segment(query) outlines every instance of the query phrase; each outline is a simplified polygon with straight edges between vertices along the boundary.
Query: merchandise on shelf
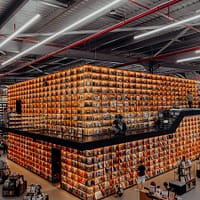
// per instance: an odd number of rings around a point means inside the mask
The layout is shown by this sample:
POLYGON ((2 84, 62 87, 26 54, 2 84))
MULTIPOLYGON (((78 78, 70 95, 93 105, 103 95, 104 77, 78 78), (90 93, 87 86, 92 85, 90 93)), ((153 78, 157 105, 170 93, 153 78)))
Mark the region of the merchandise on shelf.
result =
POLYGON ((143 158, 146 169, 146 173, 148 177, 153 177, 175 168, 177 166, 177 162, 184 156, 192 160, 196 159, 198 157, 200 150, 200 135, 199 130, 200 116, 190 116, 183 119, 173 136, 165 135, 143 139, 135 141, 128 141, 124 143, 86 150, 83 151, 46 142, 39 140, 35 141, 28 137, 18 135, 18 134, 9 133, 8 138, 8 158, 25 167, 46 179, 52 181, 52 176, 51 149, 54 148, 60 149, 61 153, 61 187, 82 199, 86 199, 90 200, 97 199, 108 196, 116 192, 114 186, 121 183, 124 189, 136 184, 138 162, 143 158))
POLYGON ((25 195, 23 199, 24 200, 47 200, 49 199, 48 195, 42 192, 41 191, 41 187, 42 189, 41 185, 37 184, 31 184, 31 185, 27 187, 27 190, 25 195))
POLYGON ((182 158, 179 162, 178 160, 178 168, 177 170, 178 180, 172 181, 170 181, 170 185, 173 189, 178 195, 181 195, 195 188, 196 186, 196 177, 192 177, 192 163, 190 159, 186 159, 186 157, 184 154, 182 158))
POLYGON ((158 111, 172 108, 176 103, 176 107, 184 108, 187 107, 187 91, 191 92, 193 96, 193 107, 198 107, 198 83, 197 81, 178 78, 125 70, 102 67, 98 66, 86 65, 74 68, 41 77, 9 86, 8 91, 8 105, 16 111, 20 100, 21 114, 16 114, 15 118, 9 126, 17 128, 25 128, 29 130, 46 130, 49 135, 66 138, 67 136, 78 137, 110 133, 112 123, 116 114, 121 114, 129 129, 147 128, 153 126, 156 118, 158 117, 158 111))
MULTIPOLYGON (((8 134, 8 158, 50 181, 53 181, 55 177, 61 180, 61 187, 82 199, 91 200, 100 199, 114 193, 114 186, 120 183, 124 189, 136 184, 137 173, 136 170, 138 166, 139 160, 143 159, 145 164, 147 177, 153 177, 174 168, 177 162, 184 155, 192 160, 196 158, 200 150, 199 116, 194 116, 184 117, 178 128, 172 137, 167 134, 134 141, 127 139, 111 145, 97 147, 93 146, 91 150, 81 150, 53 143, 55 139, 62 138, 66 143, 69 136, 73 139, 104 134, 109 134, 115 114, 121 114, 129 130, 143 128, 148 128, 153 126, 160 110, 171 109, 176 103, 176 107, 187 108, 187 92, 190 91, 193 96, 193 106, 195 109, 198 105, 198 86, 197 81, 125 70, 95 66, 85 65, 41 77, 9 86, 8 93, 8 103, 9 107, 20 111, 13 114, 14 119, 10 123, 10 128, 15 128, 18 132, 8 134), (55 176, 52 158, 52 148, 59 149, 61 156, 60 176, 55 176), (52 141, 37 139, 28 135, 35 134, 46 134, 50 137, 52 141), (18 130, 25 130, 27 135, 20 134, 18 130)), ((110 139, 116 139, 116 137, 110 139)))
POLYGON ((192 164, 191 160, 186 160, 184 155, 182 159, 178 164, 178 180, 185 183, 191 180, 192 178, 192 173, 191 168, 192 170, 192 164))
POLYGON ((0 126, 4 126, 4 109, 8 108, 7 107, 7 102, 0 102, 0 126))

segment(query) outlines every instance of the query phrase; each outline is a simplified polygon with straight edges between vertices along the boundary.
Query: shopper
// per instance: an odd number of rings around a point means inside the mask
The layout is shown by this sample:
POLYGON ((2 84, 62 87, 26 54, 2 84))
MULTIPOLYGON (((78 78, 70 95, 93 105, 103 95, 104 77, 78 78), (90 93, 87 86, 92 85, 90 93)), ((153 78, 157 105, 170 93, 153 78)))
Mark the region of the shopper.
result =
POLYGON ((190 92, 188 92, 188 96, 187 96, 189 108, 192 108, 193 98, 192 93, 190 92))
POLYGON ((198 95, 198 106, 200 109, 200 95, 198 95))
POLYGON ((0 148, 3 152, 4 155, 7 151, 6 145, 4 140, 1 140, 0 143, 0 148))
POLYGON ((146 177, 145 173, 146 169, 142 161, 139 162, 138 171, 138 176, 137 181, 138 189, 143 189, 144 188, 144 184, 146 179, 146 177))
POLYGON ((166 182, 163 183, 164 189, 164 190, 171 191, 171 189, 168 183, 166 182))
POLYGON ((127 127, 125 121, 124 121, 122 116, 121 114, 117 114, 116 116, 115 114, 115 120, 113 122, 112 129, 116 135, 124 135, 126 133, 127 129, 127 127))
POLYGON ((3 122, 5 127, 8 127, 9 114, 8 113, 7 108, 4 108, 3 113, 3 122))
POLYGON ((116 190, 117 196, 121 197, 123 195, 124 191, 122 186, 121 185, 117 185, 116 188, 117 192, 116 190))

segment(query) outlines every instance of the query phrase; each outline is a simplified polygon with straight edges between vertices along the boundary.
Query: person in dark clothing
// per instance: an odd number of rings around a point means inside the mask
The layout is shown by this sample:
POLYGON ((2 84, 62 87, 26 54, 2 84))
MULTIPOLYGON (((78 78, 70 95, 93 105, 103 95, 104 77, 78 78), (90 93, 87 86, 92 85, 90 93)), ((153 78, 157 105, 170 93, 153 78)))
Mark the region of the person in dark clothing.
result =
POLYGON ((193 98, 192 94, 190 93, 192 92, 188 92, 188 96, 187 96, 189 108, 192 108, 193 98))
POLYGON ((119 185, 117 185, 117 194, 120 198, 122 196, 124 192, 123 188, 119 185))
POLYGON ((164 188, 165 189, 163 190, 172 191, 172 189, 167 182, 165 182, 163 184, 164 188))
POLYGON ((142 161, 140 161, 138 168, 138 180, 137 178, 138 189, 143 189, 144 188, 144 184, 146 179, 146 177, 145 173, 146 169, 142 161))
POLYGON ((127 130, 127 128, 126 124, 123 119, 122 115, 118 114, 116 115, 115 116, 115 120, 113 122, 112 129, 116 135, 124 135, 127 130))

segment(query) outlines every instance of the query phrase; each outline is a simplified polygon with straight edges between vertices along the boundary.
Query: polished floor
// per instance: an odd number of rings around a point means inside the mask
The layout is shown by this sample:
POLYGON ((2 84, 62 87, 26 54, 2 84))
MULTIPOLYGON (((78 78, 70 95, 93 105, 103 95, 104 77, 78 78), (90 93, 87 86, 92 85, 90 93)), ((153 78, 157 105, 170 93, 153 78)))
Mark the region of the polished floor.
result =
MULTIPOLYGON (((6 155, 1 156, 1 159, 6 160, 7 160, 9 167, 10 167, 12 172, 17 172, 24 175, 25 180, 27 180, 28 185, 32 184, 33 183, 40 184, 42 187, 42 192, 47 193, 49 196, 49 200, 77 200, 80 198, 75 197, 67 192, 61 189, 60 189, 58 185, 53 185, 49 182, 32 173, 31 172, 16 164, 6 158, 6 155)), ((123 196, 119 198, 114 195, 104 199, 107 200, 137 200, 137 198, 136 187, 131 187, 133 188, 126 189, 123 196)), ((162 185, 164 181, 167 181, 174 180, 175 178, 175 174, 173 169, 172 171, 156 177, 147 181, 144 186, 148 186, 151 181, 155 181, 157 185, 163 186, 162 185)), ((199 200, 200 198, 200 178, 198 179, 197 177, 197 184, 196 188, 185 194, 181 196, 182 200, 199 200)), ((19 197, 2 197, 2 185, 0 185, 0 200, 23 200, 23 194, 19 197)), ((194 162, 193 165, 193 175, 195 175, 196 164, 194 162)))

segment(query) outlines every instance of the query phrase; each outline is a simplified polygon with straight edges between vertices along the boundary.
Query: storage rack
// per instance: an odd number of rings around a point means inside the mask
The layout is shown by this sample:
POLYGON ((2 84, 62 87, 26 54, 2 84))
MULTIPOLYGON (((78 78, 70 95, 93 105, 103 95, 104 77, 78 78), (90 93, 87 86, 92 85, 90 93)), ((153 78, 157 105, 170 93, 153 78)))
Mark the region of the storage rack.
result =
POLYGON ((42 193, 41 190, 41 185, 35 184, 31 184, 31 185, 27 187, 27 190, 25 195, 24 196, 23 200, 47 200, 49 199, 48 194, 42 193))
POLYGON ((192 174, 192 162, 189 160, 185 159, 178 162, 178 166, 177 173, 175 170, 175 172, 178 176, 178 180, 170 181, 169 184, 170 186, 177 195, 181 195, 195 188, 196 186, 196 177, 193 177, 192 174))
POLYGON ((3 126, 4 124, 4 116, 3 118, 4 113, 4 109, 7 108, 7 102, 0 102, 0 126, 3 126))
POLYGON ((46 142, 35 142, 30 138, 25 137, 16 135, 17 134, 9 134, 8 139, 8 158, 12 160, 22 166, 26 168, 40 176, 50 181, 52 181, 51 170, 51 146, 46 142))
POLYGON ((138 72, 95 66, 85 65, 83 66, 74 68, 64 71, 19 83, 9 86, 8 93, 8 99, 9 107, 16 109, 16 100, 21 100, 22 104, 22 113, 19 117, 17 114, 15 120, 11 122, 11 126, 16 128, 25 127, 30 130, 33 129, 48 130, 50 135, 61 137, 71 136, 74 137, 80 137, 94 135, 98 135, 110 132, 110 128, 115 115, 121 113, 129 129, 147 128, 153 126, 159 110, 172 108, 175 104, 182 108, 187 107, 187 91, 191 92, 194 98, 193 107, 198 107, 198 83, 197 81, 165 76, 155 75, 142 72, 138 72))
POLYGON ((11 172, 9 166, 6 164, 8 163, 2 160, 0 160, 0 183, 5 183, 3 182, 7 179, 11 172))
MULTIPOLYGON (((45 76, 28 81, 9 86, 8 97, 9 107, 16 109, 16 100, 21 100, 22 104, 22 114, 16 114, 16 119, 11 122, 11 128, 21 129, 22 128, 29 132, 37 130, 39 135, 47 132, 51 136, 65 139, 70 135, 72 139, 90 136, 101 135, 105 133, 109 134, 111 125, 115 115, 121 113, 126 122, 129 130, 134 129, 152 127, 159 111, 171 108, 175 104, 183 108, 187 108, 187 91, 192 92, 194 100, 193 107, 198 107, 198 86, 197 81, 130 71, 86 65, 80 67, 69 69, 65 71, 45 76)), ((51 149, 56 148, 61 150, 61 187, 83 199, 93 200, 108 196, 114 192, 113 187, 116 183, 122 183, 125 189, 135 184, 137 164, 143 158, 147 169, 147 176, 152 177, 174 168, 177 162, 183 155, 191 159, 195 159, 198 155, 200 143, 199 126, 200 116, 192 116, 184 118, 172 137, 165 135, 132 141, 127 140, 118 144, 86 150, 81 150, 60 145, 38 139, 31 138, 15 133, 9 133, 8 140, 8 157, 12 160, 36 173, 48 180, 52 181, 51 149)))
POLYGON ((23 175, 20 175, 16 173, 11 173, 13 174, 10 174, 8 178, 4 183, 2 189, 2 193, 3 197, 9 197, 18 196, 25 192, 25 191, 27 187, 27 181, 25 181, 23 175))
POLYGON ((62 188, 72 193, 82 199, 97 199, 107 196, 115 192, 113 186, 120 182, 124 188, 130 187, 136 183, 137 171, 139 160, 144 159, 144 162, 147 169, 147 177, 153 177, 176 167, 177 162, 184 156, 192 160, 196 159, 198 157, 200 149, 200 135, 199 130, 200 116, 190 116, 183 119, 173 136, 166 135, 128 142, 92 149, 83 151, 37 140, 35 141, 27 137, 21 136, 17 134, 9 133, 8 138, 8 157, 12 160, 45 178, 51 181, 51 148, 57 148, 61 150, 61 184, 62 188))

